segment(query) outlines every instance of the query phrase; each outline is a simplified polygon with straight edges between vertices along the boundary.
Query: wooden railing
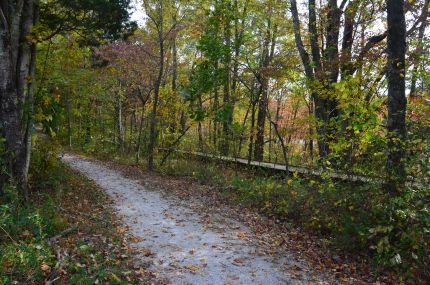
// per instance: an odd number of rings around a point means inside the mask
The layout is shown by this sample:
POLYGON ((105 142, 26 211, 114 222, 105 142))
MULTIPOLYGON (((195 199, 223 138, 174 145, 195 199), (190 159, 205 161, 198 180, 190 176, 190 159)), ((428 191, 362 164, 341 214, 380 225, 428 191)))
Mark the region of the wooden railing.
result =
MULTIPOLYGON (((282 172, 296 173, 300 174, 320 177, 324 175, 328 176, 330 178, 340 180, 345 180, 354 182, 377 183, 384 183, 384 178, 380 177, 340 173, 331 171, 326 171, 319 169, 313 169, 308 167, 298 166, 294 166, 290 165, 288 166, 281 164, 249 160, 241 158, 229 157, 217 154, 211 154, 200 152, 194 152, 175 149, 174 148, 173 152, 205 158, 213 159, 228 162, 265 169, 282 172)), ((426 188, 425 184, 410 180, 407 182, 407 186, 412 186, 418 188, 426 188)), ((166 151, 168 149, 160 149, 166 151)))

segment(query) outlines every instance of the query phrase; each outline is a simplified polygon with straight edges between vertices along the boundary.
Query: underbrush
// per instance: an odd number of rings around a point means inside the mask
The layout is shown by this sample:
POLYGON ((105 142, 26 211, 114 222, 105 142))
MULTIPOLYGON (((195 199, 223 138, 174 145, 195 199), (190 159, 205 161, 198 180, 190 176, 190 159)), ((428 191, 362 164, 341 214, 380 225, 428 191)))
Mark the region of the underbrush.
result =
POLYGON ((55 156, 55 152, 48 154, 48 146, 41 146, 35 153, 29 177, 33 194, 31 198, 32 202, 28 206, 23 205, 19 198, 17 188, 13 185, 8 185, 4 194, 0 199, 0 225, 1 229, 0 240, 0 284, 41 284, 47 276, 47 269, 55 266, 55 257, 48 243, 47 238, 63 230, 67 225, 56 215, 53 198, 47 193, 64 184, 66 177, 60 174, 64 171, 55 156), (44 189, 49 191, 40 191, 44 189))
POLYGON ((380 185, 366 185, 306 180, 295 177, 286 181, 269 178, 264 179, 244 180, 237 177, 231 182, 237 194, 237 199, 250 207, 256 207, 268 214, 285 218, 311 231, 330 237, 330 242, 335 246, 351 253, 358 254, 363 258, 371 256, 377 267, 384 268, 391 268, 399 272, 405 277, 417 280, 430 280, 430 275, 428 269, 430 264, 429 249, 430 233, 429 190, 408 189, 401 197, 391 198, 383 194, 380 185))
POLYGON ((106 206, 107 199, 101 191, 91 182, 65 166, 57 156, 57 146, 44 142, 36 145, 33 153, 29 179, 31 196, 29 205, 23 205, 18 196, 16 187, 9 185, 0 200, 0 284, 52 284, 47 282, 62 284, 135 284, 139 282, 138 271, 142 274, 143 270, 133 270, 124 235, 124 231, 106 206))

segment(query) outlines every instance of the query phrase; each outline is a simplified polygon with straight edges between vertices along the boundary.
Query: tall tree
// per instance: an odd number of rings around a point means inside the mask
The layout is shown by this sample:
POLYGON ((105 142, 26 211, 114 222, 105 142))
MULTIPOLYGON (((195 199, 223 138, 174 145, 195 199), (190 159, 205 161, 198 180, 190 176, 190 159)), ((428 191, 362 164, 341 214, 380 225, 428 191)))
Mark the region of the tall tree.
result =
POLYGON ((273 20, 271 14, 268 19, 265 34, 264 41, 261 47, 261 61, 259 70, 256 75, 259 84, 258 95, 258 106, 257 123, 256 127, 257 129, 255 141, 254 155, 254 159, 258 161, 262 161, 264 157, 264 150, 265 128, 267 116, 267 109, 269 101, 269 70, 272 59, 273 59, 277 35, 277 24, 273 25, 273 20))
POLYGON ((230 130, 233 118, 231 90, 231 35, 232 10, 232 6, 230 0, 224 0, 222 4, 224 12, 223 15, 224 41, 225 50, 224 54, 223 63, 224 66, 223 99, 225 114, 223 117, 223 135, 221 144, 220 148, 223 155, 228 155, 229 151, 229 138, 230 130))
POLYGON ((406 112, 405 79, 406 28, 404 5, 404 0, 386 0, 387 12, 387 25, 388 29, 387 40, 387 47, 388 59, 387 68, 388 90, 388 112, 387 129, 389 133, 387 168, 387 181, 386 186, 389 193, 393 195, 398 195, 400 190, 404 185, 406 179, 405 164, 405 153, 404 146, 406 135, 406 120, 405 116, 406 112))
POLYGON ((308 30, 311 54, 307 51, 302 38, 301 31, 300 18, 296 0, 290 0, 296 45, 302 62, 314 104, 315 116, 318 120, 316 128, 318 135, 318 146, 320 158, 324 159, 328 157, 331 152, 330 147, 331 143, 335 142, 338 135, 337 126, 342 113, 334 87, 335 83, 339 82, 339 73, 343 81, 354 74, 371 48, 386 38, 386 33, 370 37, 362 48, 358 48, 354 59, 352 53, 354 46, 354 32, 357 28, 357 7, 361 4, 365 8, 367 3, 354 0, 348 1, 342 1, 340 5, 334 0, 328 0, 326 7, 321 7, 317 10, 316 0, 308 0, 308 11, 309 19, 308 30), (340 43, 340 27, 344 28, 342 43, 340 43), (317 17, 319 11, 319 19, 326 19, 320 22, 318 28, 317 17))
POLYGON ((158 47, 158 73, 157 77, 154 82, 154 93, 152 103, 152 108, 150 118, 150 129, 147 158, 148 160, 148 169, 153 171, 154 167, 154 154, 157 137, 157 110, 159 98, 160 89, 162 82, 164 72, 165 56, 165 47, 164 40, 165 42, 164 27, 164 9, 163 0, 159 0, 155 2, 155 7, 151 7, 150 4, 145 1, 144 2, 146 12, 149 18, 155 26, 156 36, 158 47))

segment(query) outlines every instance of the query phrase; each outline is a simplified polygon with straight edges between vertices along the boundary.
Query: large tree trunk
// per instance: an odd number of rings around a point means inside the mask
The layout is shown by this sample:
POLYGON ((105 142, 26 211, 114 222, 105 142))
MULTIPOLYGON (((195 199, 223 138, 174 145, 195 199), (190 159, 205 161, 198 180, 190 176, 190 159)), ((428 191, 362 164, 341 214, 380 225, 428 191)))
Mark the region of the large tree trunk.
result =
POLYGON ((386 189, 392 195, 398 195, 406 180, 405 165, 405 155, 404 146, 406 134, 406 123, 405 118, 406 108, 405 85, 405 71, 406 33, 406 28, 404 8, 404 0, 387 0, 387 22, 388 30, 387 41, 388 63, 387 69, 388 89, 388 118, 387 129, 389 134, 386 189))
POLYGON ((328 0, 328 8, 326 34, 326 47, 324 50, 324 70, 323 74, 316 73, 318 79, 323 85, 325 94, 319 95, 315 99, 315 109, 317 118, 323 123, 322 127, 317 128, 318 134, 320 138, 318 141, 320 156, 322 159, 326 159, 330 153, 330 142, 334 142, 336 135, 336 130, 332 125, 331 121, 338 116, 337 103, 332 85, 332 84, 337 82, 339 74, 339 51, 338 47, 339 43, 339 31, 341 12, 337 5, 337 0, 328 0))
MULTIPOLYGON (((19 0, 17 1, 0 1, 0 119, 0 128, 1 134, 5 139, 5 144, 6 152, 3 157, 7 162, 7 166, 8 170, 18 184, 19 188, 22 192, 24 199, 28 200, 27 183, 27 178, 29 158, 28 151, 31 151, 31 144, 28 143, 28 137, 31 136, 28 126, 32 105, 33 84, 31 82, 34 76, 31 76, 34 70, 35 48, 29 39, 31 27, 34 25, 34 9, 33 0, 19 0), (24 111, 27 102, 28 109, 24 111)), ((0 181, 3 183, 7 181, 0 181)))
MULTIPOLYGON (((15 163, 14 158, 14 154, 19 154, 21 150, 20 129, 20 124, 17 88, 14 73, 15 69, 12 57, 12 49, 17 48, 16 46, 12 47, 12 41, 8 19, 10 14, 8 1, 2 1, 0 4, 0 60, 0 98, 1 102, 0 109, 0 126, 1 134, 5 140, 5 147, 6 153, 2 153, 2 159, 6 162, 8 171, 11 172, 15 163)), ((7 173, 2 173, 1 188, 7 181, 7 173)))

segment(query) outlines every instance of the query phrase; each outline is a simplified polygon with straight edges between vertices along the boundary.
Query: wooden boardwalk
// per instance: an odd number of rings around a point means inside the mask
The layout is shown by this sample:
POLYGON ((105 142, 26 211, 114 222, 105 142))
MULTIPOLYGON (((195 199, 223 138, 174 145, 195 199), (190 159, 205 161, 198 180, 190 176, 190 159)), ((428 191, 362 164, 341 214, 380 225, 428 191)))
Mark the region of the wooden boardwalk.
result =
MULTIPOLYGON (((384 178, 380 177, 365 176, 359 175, 339 173, 330 171, 326 171, 300 166, 288 166, 288 170, 285 164, 279 164, 266 162, 254 161, 248 161, 247 159, 230 157, 219 155, 203 153, 204 152, 194 152, 179 150, 174 150, 174 152, 189 155, 217 160, 234 163, 242 165, 251 166, 271 170, 282 172, 299 173, 297 174, 308 175, 319 177, 326 175, 331 178, 338 180, 343 180, 355 182, 374 183, 382 184, 384 182, 384 178)), ((425 188, 425 184, 420 183, 412 181, 408 181, 406 186, 412 186, 420 189, 425 188)))

